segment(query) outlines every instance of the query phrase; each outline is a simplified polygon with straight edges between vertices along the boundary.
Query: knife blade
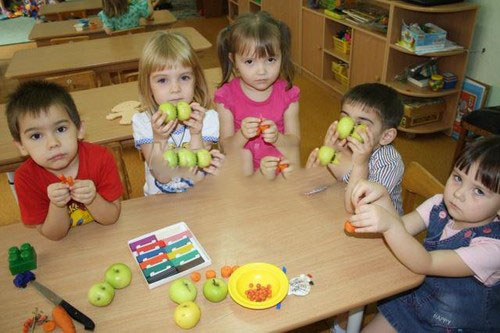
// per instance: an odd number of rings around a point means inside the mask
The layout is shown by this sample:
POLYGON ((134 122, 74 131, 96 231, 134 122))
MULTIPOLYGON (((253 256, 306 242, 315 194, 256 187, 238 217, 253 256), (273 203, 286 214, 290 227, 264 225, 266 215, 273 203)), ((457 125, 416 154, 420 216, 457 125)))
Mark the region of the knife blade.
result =
POLYGON ((93 331, 95 328, 95 324, 92 320, 68 303, 63 299, 52 291, 43 285, 36 281, 29 282, 45 297, 54 304, 62 306, 73 319, 79 322, 85 326, 85 330, 93 331))

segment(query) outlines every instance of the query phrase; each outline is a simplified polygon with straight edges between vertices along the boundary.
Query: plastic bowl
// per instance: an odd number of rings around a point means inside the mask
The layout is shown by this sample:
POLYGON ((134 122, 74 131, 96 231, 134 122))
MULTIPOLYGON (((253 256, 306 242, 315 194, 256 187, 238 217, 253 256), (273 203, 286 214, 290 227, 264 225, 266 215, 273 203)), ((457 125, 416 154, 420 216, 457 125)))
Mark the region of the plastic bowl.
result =
POLYGON ((273 265, 265 263, 251 263, 240 267, 230 276, 228 288, 230 296, 235 302, 244 307, 252 309, 264 309, 272 307, 279 303, 287 296, 289 285, 287 276, 277 267, 273 265), (250 282, 255 286, 259 283, 263 286, 271 285, 272 291, 272 297, 262 302, 251 301, 245 293, 249 288, 250 282))

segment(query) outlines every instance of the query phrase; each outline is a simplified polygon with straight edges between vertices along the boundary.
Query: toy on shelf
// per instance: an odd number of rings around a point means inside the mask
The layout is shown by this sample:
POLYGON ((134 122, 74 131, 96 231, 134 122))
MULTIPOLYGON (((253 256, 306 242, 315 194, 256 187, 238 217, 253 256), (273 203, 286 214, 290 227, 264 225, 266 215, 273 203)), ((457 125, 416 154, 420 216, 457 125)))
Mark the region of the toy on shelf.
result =
POLYGON ((338 31, 334 37, 333 35, 334 50, 341 53, 347 54, 350 52, 350 48, 352 36, 352 32, 351 29, 346 29, 344 30, 338 31))
POLYGON ((8 253, 9 269, 12 275, 14 275, 28 271, 36 269, 37 266, 35 249, 28 243, 24 243, 19 248, 14 246, 8 249, 8 253))

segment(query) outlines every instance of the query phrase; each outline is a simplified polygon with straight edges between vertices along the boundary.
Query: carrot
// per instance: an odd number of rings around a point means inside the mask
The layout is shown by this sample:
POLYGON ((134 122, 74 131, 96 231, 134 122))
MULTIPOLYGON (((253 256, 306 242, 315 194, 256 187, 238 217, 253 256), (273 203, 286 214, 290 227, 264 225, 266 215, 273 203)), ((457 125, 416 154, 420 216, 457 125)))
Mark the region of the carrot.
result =
POLYGON ((232 273, 232 268, 229 266, 223 266, 221 269, 221 276, 224 278, 229 278, 232 273))
POLYGON ((289 167, 289 164, 285 163, 281 163, 283 164, 278 164, 277 168, 278 172, 281 172, 285 169, 289 167))
POLYGON ((197 282, 200 281, 201 277, 201 274, 198 272, 194 272, 192 273, 191 273, 190 277, 193 282, 197 282))
POLYGON ((52 315, 53 319, 57 326, 58 326, 62 329, 64 333, 76 333, 75 327, 73 322, 71 318, 68 313, 64 310, 64 308, 60 306, 57 306, 53 308, 52 315))
POLYGON ((51 332, 55 330, 56 326, 56 324, 53 320, 49 320, 44 323, 42 327, 44 332, 51 332))
POLYGON ((233 273, 241 266, 236 265, 235 264, 232 268, 232 273, 233 273))
POLYGON ((355 229, 357 229, 350 223, 352 222, 346 221, 344 227, 345 231, 349 233, 355 233, 355 229))
POLYGON ((67 183, 69 186, 73 186, 74 185, 74 181, 72 177, 70 175, 67 179, 67 183))
POLYGON ((216 272, 213 270, 209 270, 205 272, 206 279, 208 279, 215 278, 216 276, 216 272))

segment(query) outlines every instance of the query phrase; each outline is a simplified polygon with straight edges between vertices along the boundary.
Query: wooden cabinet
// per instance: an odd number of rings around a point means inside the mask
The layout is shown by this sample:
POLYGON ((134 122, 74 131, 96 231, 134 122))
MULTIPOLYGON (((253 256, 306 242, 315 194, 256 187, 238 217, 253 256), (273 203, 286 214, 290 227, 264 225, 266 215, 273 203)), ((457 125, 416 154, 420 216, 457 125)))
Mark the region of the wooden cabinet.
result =
POLYGON ((350 79, 350 86, 355 86, 363 83, 372 82, 381 82, 383 73, 386 43, 384 38, 379 38, 367 33, 362 30, 358 29, 354 31, 353 41, 351 49, 351 63, 356 65, 351 66, 350 79))
POLYGON ((324 21, 318 20, 316 14, 304 10, 302 18, 302 67, 316 76, 321 78, 323 65, 322 66, 323 58, 323 33, 320 33, 323 31, 324 21))

